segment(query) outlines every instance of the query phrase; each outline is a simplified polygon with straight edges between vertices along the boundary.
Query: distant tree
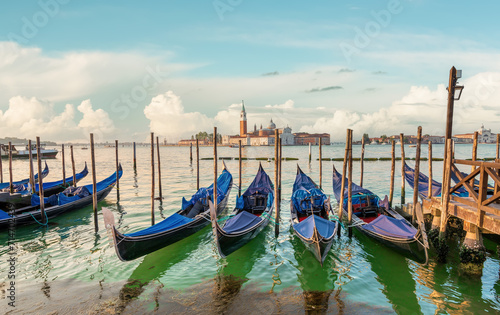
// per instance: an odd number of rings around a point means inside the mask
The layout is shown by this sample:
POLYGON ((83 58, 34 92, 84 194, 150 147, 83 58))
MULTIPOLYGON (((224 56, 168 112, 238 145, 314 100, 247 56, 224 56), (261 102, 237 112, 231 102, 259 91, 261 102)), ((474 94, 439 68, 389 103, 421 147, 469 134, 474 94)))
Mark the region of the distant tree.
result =
POLYGON ((403 143, 406 144, 410 143, 409 138, 405 136, 403 139, 403 143))
POLYGON ((385 134, 380 137, 382 140, 382 142, 386 142, 387 138, 387 137, 385 134))
POLYGON ((191 138, 191 140, 194 140, 194 135, 192 135, 191 138))
POLYGON ((364 141, 365 139, 365 143, 369 143, 370 141, 370 139, 368 133, 364 133, 363 136, 364 141))

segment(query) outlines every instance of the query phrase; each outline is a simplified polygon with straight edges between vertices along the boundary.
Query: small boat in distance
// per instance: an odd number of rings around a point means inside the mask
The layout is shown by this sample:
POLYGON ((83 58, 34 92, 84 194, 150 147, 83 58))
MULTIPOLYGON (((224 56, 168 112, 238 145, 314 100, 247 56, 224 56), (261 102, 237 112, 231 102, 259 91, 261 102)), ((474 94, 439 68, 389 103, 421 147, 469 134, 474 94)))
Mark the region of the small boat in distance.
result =
POLYGON ((293 186, 293 190, 290 205, 292 226, 294 234, 303 242, 307 249, 311 251, 322 266, 330 249, 339 225, 337 221, 330 221, 329 216, 331 209, 330 198, 323 193, 310 177, 303 173, 297 164, 297 175, 293 186))
POLYGON ((245 192, 237 199, 235 208, 229 219, 227 219, 221 227, 217 221, 217 214, 212 202, 210 205, 210 212, 213 232, 217 245, 219 253, 223 258, 240 248, 257 236, 268 224, 273 213, 274 203, 274 188, 270 178, 263 169, 260 163, 258 171, 253 181, 245 192))
MULTIPOLYGON (((30 150, 29 145, 25 145, 25 150, 18 150, 15 145, 12 145, 12 158, 29 158, 29 154, 30 150)), ((59 150, 53 149, 45 149, 45 145, 41 143, 40 148, 40 153, 42 158, 55 158, 59 150)), ((0 144, 0 150, 2 158, 9 158, 9 144, 0 144)), ((31 147, 32 157, 35 158, 37 157, 37 151, 36 144, 32 144, 31 147)))
POLYGON ((88 150, 88 147, 85 146, 80 149, 82 150, 88 150))

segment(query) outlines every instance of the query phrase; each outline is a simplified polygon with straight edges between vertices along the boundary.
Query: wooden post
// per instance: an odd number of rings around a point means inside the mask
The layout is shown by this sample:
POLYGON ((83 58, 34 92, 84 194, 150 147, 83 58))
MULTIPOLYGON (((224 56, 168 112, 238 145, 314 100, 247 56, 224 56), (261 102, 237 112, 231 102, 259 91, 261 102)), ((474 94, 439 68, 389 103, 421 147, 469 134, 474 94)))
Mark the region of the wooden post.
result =
POLYGON ((432 169, 432 143, 430 140, 428 143, 428 171, 429 175, 428 184, 428 198, 431 199, 432 195, 432 176, 433 178, 432 169))
POLYGON ((404 143, 404 134, 402 133, 400 134, 401 152, 401 176, 402 180, 401 187, 401 205, 404 205, 405 203, 405 175, 404 177, 405 171, 405 167, 404 169, 405 164, 405 160, 404 143))
POLYGON ((309 143, 309 164, 311 161, 311 143, 309 143))
POLYGON ((135 170, 136 168, 136 142, 133 142, 133 166, 135 170))
POLYGON ((119 153, 118 144, 118 140, 115 140, 115 160, 116 178, 116 184, 117 198, 119 201, 119 153))
MULTIPOLYGON (((455 86, 457 81, 456 74, 456 67, 451 67, 449 77, 448 92, 447 115, 446 124, 445 143, 443 169, 443 185, 444 183, 444 179, 446 176, 446 166, 448 162, 447 160, 449 156, 447 155, 448 153, 447 141, 452 139, 452 133, 453 119, 455 86)), ((441 221, 445 219, 446 215, 441 215, 441 221)), ((442 197, 444 197, 443 194, 442 190, 442 197)))
POLYGON ((341 191, 340 197, 339 208, 339 212, 338 217, 339 215, 339 221, 341 220, 343 212, 343 206, 345 191, 345 186, 347 170, 347 166, 349 155, 349 129, 347 129, 346 142, 344 159, 343 164, 341 191))
POLYGON ((322 189, 322 150, 321 137, 317 140, 319 140, 319 188, 322 189))
POLYGON ((391 140, 391 147, 392 145, 391 152, 391 180, 390 185, 389 202, 391 209, 392 207, 393 201, 394 187, 395 167, 395 141, 393 140, 391 140))
POLYGON ((213 144, 214 164, 214 188, 213 201, 214 207, 217 211, 218 204, 217 195, 217 183, 218 175, 217 156, 217 140, 216 142, 217 136, 217 127, 214 127, 213 138, 213 144))
POLYGON ((75 163, 74 160, 73 145, 70 145, 71 159, 72 166, 73 182, 73 186, 75 187, 77 186, 76 179, 75 163))
POLYGON ((63 182, 63 186, 66 187, 66 181, 65 164, 65 157, 64 144, 61 145, 62 162, 62 170, 63 182))
POLYGON ((363 187, 363 182, 364 164, 364 159, 365 143, 365 139, 366 138, 362 137, 362 146, 361 150, 360 167, 360 187, 363 187))
MULTIPOLYGON (((0 151, 0 183, 3 183, 3 168, 2 161, 1 152, 1 148, 0 151)), ((4 145, 0 146, 3 147, 3 146, 4 145)))
MULTIPOLYGON (((348 176, 348 221, 349 227, 352 223, 352 171, 352 139, 353 131, 349 129, 349 155, 348 176)), ((352 227, 350 227, 348 231, 348 235, 352 237, 352 227)))
POLYGON ((94 141, 94 137, 93 133, 90 133, 91 156, 92 173, 93 193, 92 191, 93 201, 94 223, 95 227, 95 231, 97 234, 99 227, 98 229, 98 224, 97 203, 97 199, 96 178, 95 160, 94 141))
POLYGON ((200 187, 199 186, 199 139, 196 139, 196 150, 197 166, 197 191, 198 191, 200 187))
MULTIPOLYGON (((192 151, 193 147, 192 143, 190 143, 190 163, 192 163, 193 159, 193 153, 192 151)), ((158 138, 157 141, 158 143, 158 138)))
MULTIPOLYGON (((419 126, 417 132, 417 144, 415 162, 414 188, 413 201, 412 219, 412 223, 415 223, 416 219, 416 209, 418 201, 418 196, 419 190, 418 192, 419 178, 420 158, 421 148, 422 128, 423 127, 419 126)), ((428 187, 431 188, 432 186, 428 187)))
MULTIPOLYGON (((478 131, 475 131, 474 133, 473 144, 472 157, 472 161, 476 161, 477 160, 477 156, 478 140, 478 131)), ((476 167, 475 166, 471 166, 471 172, 473 172, 474 171, 476 167)), ((472 180, 472 184, 474 181, 475 180, 472 180)))
MULTIPOLYGON (((158 186, 159 192, 159 198, 160 202, 161 202, 163 198, 162 196, 162 192, 161 173, 161 169, 160 152, 159 141, 159 137, 156 137, 157 152, 158 168, 158 182, 159 188, 158 186)), ((192 152, 192 143, 191 145, 191 154, 192 152)), ((191 163, 192 161, 192 153, 191 155, 191 163)))
POLYGON ((282 176, 282 159, 283 161, 282 152, 282 138, 279 138, 279 165, 279 177, 278 184, 279 182, 278 188, 280 204, 280 208, 281 206, 281 200, 282 192, 281 188, 282 188, 281 184, 282 176))
MULTIPOLYGON (((42 224, 47 224, 46 215, 44 207, 44 196, 43 183, 42 168, 41 159, 40 142, 40 138, 36 136, 37 152, 37 156, 38 172, 38 176, 39 192, 40 202, 41 220, 42 224)), ((11 144, 9 141, 9 146, 10 148, 11 144)))
POLYGON ((238 197, 241 197, 242 176, 242 142, 243 141, 239 140, 239 158, 238 162, 239 170, 238 190, 238 197))
POLYGON ((274 187, 274 191, 275 213, 275 236, 278 237, 279 233, 279 212, 280 202, 278 196, 279 196, 278 185, 278 163, 279 147, 278 149, 279 143, 279 134, 278 129, 275 129, 275 158, 274 187))
POLYGON ((445 175, 443 179, 441 209, 442 207, 441 215, 440 230, 439 237, 444 238, 446 230, 447 219, 448 213, 448 209, 450 198, 450 193, 449 195, 450 188, 451 172, 450 174, 451 166, 451 162, 452 140, 447 138, 446 143, 446 151, 448 157, 444 166, 444 171, 445 175))
POLYGON ((29 151, 29 169, 30 171, 29 176, 29 180, 31 188, 31 192, 32 194, 36 193, 36 188, 34 178, 33 158, 32 155, 32 147, 31 140, 28 141, 29 151))
POLYGON ((151 222, 153 226, 155 223, 154 203, 155 193, 155 177, 154 156, 154 134, 155 133, 151 132, 151 139, 150 143, 151 147, 151 222))
MULTIPOLYGON (((497 134, 496 147, 496 158, 497 160, 500 159, 500 134, 497 134)), ((1 165, 1 161, 0 164, 1 165)), ((0 167, 1 169, 1 166, 0 167)))
MULTIPOLYGON (((10 194, 14 193, 13 192, 13 181, 12 164, 12 145, 10 141, 9 144, 9 184, 10 182, 9 186, 10 194)), ((39 178, 41 175, 41 173, 39 173, 39 178)))

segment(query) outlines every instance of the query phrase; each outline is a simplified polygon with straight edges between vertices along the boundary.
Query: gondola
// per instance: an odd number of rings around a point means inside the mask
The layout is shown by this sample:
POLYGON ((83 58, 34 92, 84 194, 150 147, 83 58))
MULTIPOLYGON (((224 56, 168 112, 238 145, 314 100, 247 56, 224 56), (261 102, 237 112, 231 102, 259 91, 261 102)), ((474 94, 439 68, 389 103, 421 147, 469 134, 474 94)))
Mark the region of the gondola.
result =
MULTIPOLYGON (((419 178, 418 191, 420 198, 428 198, 429 184, 429 178, 423 173, 419 171, 419 178)), ((415 170, 410 167, 405 163, 404 166, 405 174, 404 172, 405 179, 413 190, 414 187, 415 175, 415 170)), ((441 194, 442 184, 432 179, 432 196, 440 196, 441 194)), ((459 187, 453 194, 462 197, 468 197, 468 192, 463 187, 459 187)), ((452 179, 454 174, 452 172, 452 179)))
POLYGON ((210 209, 211 219, 213 230, 219 253, 223 258, 240 248, 251 240, 267 226, 273 213, 274 187, 269 177, 263 169, 261 164, 253 181, 244 193, 237 199, 236 206, 232 213, 221 227, 217 221, 217 214, 212 203, 210 209))
POLYGON ((330 198, 323 193, 310 177, 303 173, 299 166, 297 166, 297 173, 293 188, 290 206, 291 210, 291 217, 293 232, 303 242, 307 249, 311 251, 317 259, 322 265, 332 245, 333 240, 339 225, 338 221, 330 221, 329 215, 331 211, 330 198))
MULTIPOLYGON (((25 179, 18 181, 12 183, 13 186, 26 184, 29 183, 30 179, 28 178, 26 179, 25 179)), ((45 178, 49 173, 49 169, 47 164, 45 161, 45 166, 43 170, 42 171, 42 178, 45 178)), ((4 182, 6 183, 0 183, 0 190, 9 189, 10 187, 10 183, 8 182, 4 182)), ((35 182, 38 182, 38 174, 35 174, 34 178, 35 182)))
MULTIPOLYGON (((133 233, 123 234, 117 230, 114 224, 114 217, 110 210, 103 208, 103 215, 106 228, 110 233, 118 258, 123 261, 129 261, 150 253, 172 244, 193 234, 200 230, 210 223, 210 211, 207 202, 207 197, 213 197, 213 184, 206 188, 200 188, 188 201, 183 197, 181 210, 178 211, 157 224, 133 233)), ((224 167, 222 174, 218 177, 217 196, 218 203, 217 212, 220 213, 226 207, 233 182, 231 173, 224 167)))
MULTIPOLYGON (((13 209, 21 207, 28 206, 31 204, 31 190, 29 184, 19 184, 14 186, 14 193, 10 195, 10 189, 6 188, 0 192, 0 207, 4 208, 13 209)), ((51 182, 44 182, 43 184, 44 196, 49 196, 56 194, 73 185, 73 176, 71 176, 66 178, 66 185, 62 180, 51 182)), ((76 183, 87 176, 88 172, 87 163, 84 168, 80 173, 75 174, 76 183)), ((39 186, 38 182, 35 186, 35 191, 37 194, 39 190, 39 186)))
MULTIPOLYGON (((44 198, 44 206, 46 217, 45 219, 49 221, 53 218, 67 212, 82 208, 92 204, 93 200, 92 191, 93 193, 93 184, 83 186, 66 188, 63 192, 44 198)), ((40 197, 36 194, 31 194, 31 206, 13 210, 7 212, 0 210, 0 231, 13 226, 25 225, 37 223, 41 224, 42 220, 42 214, 40 210, 40 197)), ((96 184, 97 197, 97 201, 101 201, 107 196, 114 186, 116 182, 116 171, 112 175, 96 184)), ((118 174, 120 178, 123 172, 120 164, 118 174)))
MULTIPOLYGON (((387 197, 383 200, 369 190, 352 183, 352 226, 364 234, 370 237, 416 261, 426 264, 428 259, 426 244, 426 237, 425 232, 420 228, 416 228, 402 216, 391 208, 387 200, 387 197)), ((344 193, 344 199, 340 203, 340 198, 342 183, 342 177, 334 167, 333 172, 333 189, 337 202, 342 205, 343 212, 347 218, 348 185, 347 178, 344 193)))

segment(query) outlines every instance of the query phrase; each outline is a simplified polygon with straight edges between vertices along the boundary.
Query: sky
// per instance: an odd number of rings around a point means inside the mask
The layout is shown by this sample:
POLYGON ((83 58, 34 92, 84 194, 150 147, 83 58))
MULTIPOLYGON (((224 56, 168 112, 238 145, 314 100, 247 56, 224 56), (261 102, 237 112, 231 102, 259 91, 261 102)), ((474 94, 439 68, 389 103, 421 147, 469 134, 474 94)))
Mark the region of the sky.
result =
POLYGON ((500 50, 498 13, 500 5, 499 1, 455 2, 416 0, 360 1, 286 1, 238 0, 148 1, 41 0, 37 1, 13 1, 3 4, 0 14, 0 137, 40 138, 61 142, 86 142, 91 131, 98 141, 147 141, 150 131, 170 142, 188 138, 200 131, 211 132, 216 125, 221 134, 238 134, 242 100, 246 108, 249 128, 267 126, 272 118, 278 127, 290 126, 293 132, 330 132, 332 141, 343 141, 347 128, 353 129, 356 140, 366 133, 373 137, 403 133, 415 135, 418 125, 423 126, 423 134, 444 135, 446 115, 448 75, 452 66, 462 70, 463 77, 459 81, 464 87, 461 99, 455 102, 453 133, 464 133, 476 130, 483 125, 499 133, 500 103, 500 50))

